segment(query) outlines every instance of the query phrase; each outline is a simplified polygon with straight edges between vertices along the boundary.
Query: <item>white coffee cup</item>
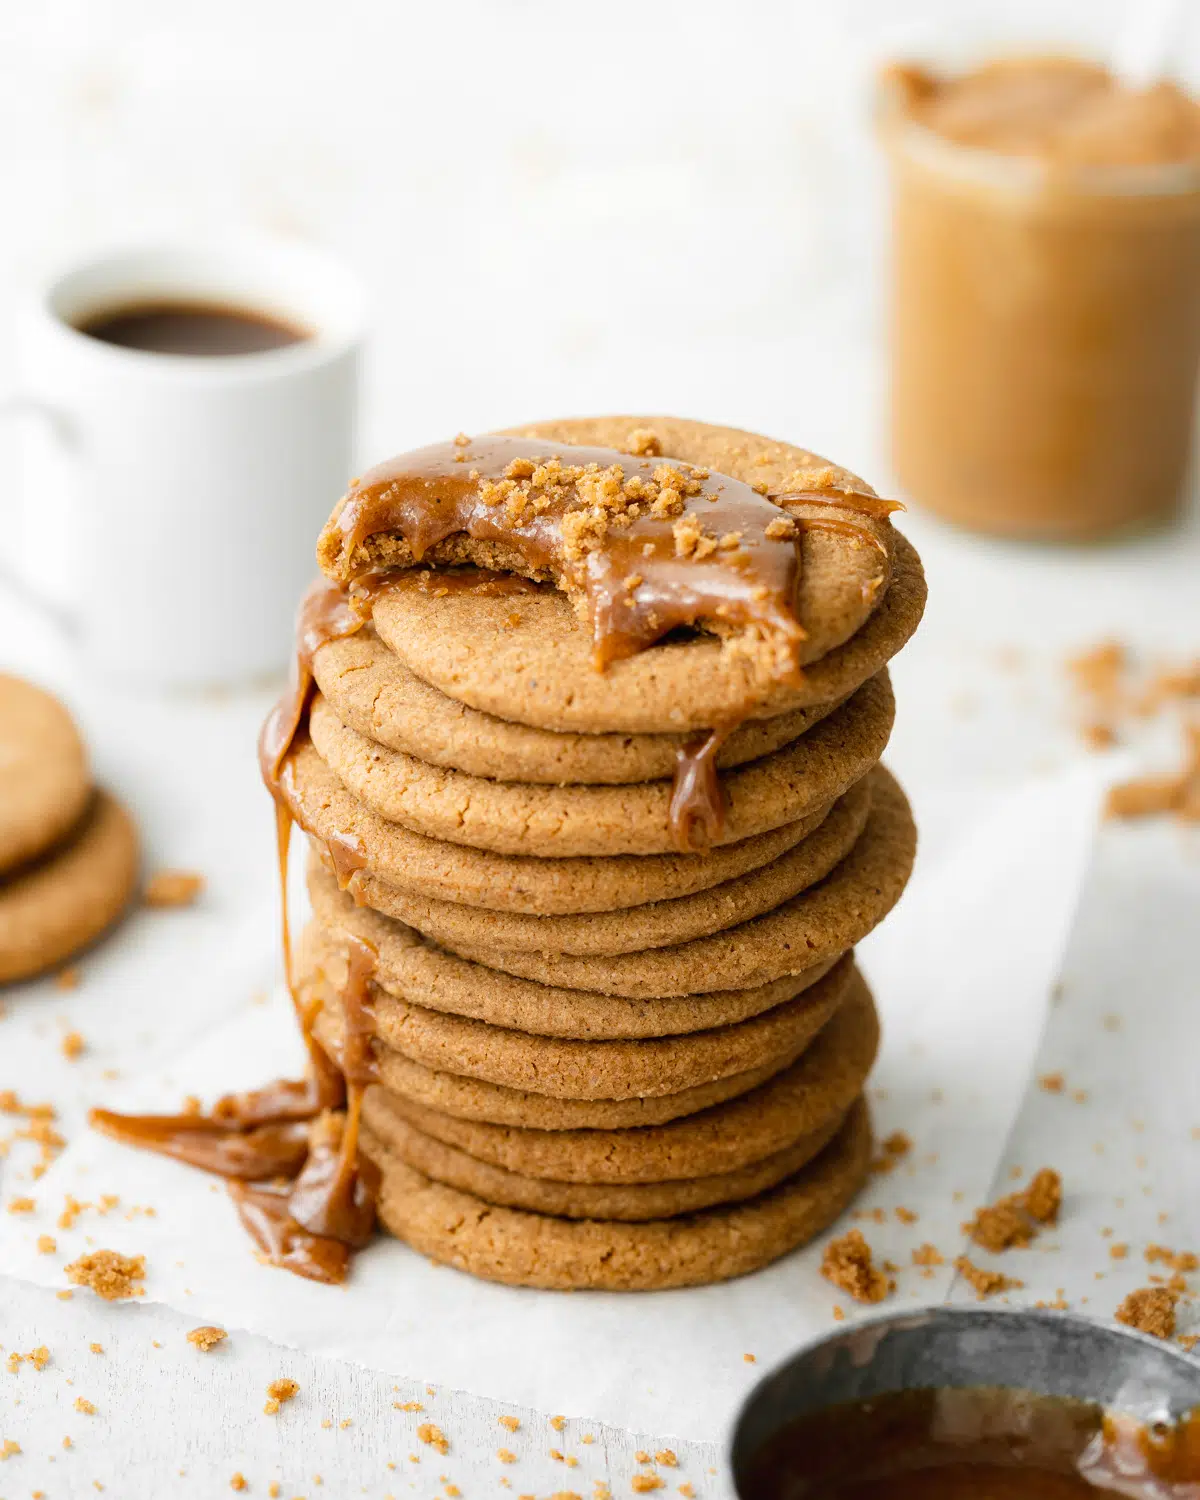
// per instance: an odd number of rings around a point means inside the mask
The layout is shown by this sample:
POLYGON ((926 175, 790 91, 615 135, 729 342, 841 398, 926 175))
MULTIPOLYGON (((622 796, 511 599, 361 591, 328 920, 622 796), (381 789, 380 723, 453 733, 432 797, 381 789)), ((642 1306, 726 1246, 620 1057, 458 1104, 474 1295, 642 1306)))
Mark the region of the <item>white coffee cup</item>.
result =
POLYGON ((99 255, 57 276, 27 307, 21 326, 20 387, 0 413, 27 416, 21 482, 0 495, 0 576, 67 619, 89 661, 110 676, 159 687, 232 684, 267 676, 287 665, 296 603, 315 570, 314 539, 351 475, 358 365, 364 318, 362 291, 347 270, 308 247, 267 237, 236 236, 189 245, 134 248, 99 255), (123 307, 169 302, 218 305, 274 318, 302 329, 308 336, 279 348, 234 355, 184 355, 117 346, 79 331, 80 323, 123 307))

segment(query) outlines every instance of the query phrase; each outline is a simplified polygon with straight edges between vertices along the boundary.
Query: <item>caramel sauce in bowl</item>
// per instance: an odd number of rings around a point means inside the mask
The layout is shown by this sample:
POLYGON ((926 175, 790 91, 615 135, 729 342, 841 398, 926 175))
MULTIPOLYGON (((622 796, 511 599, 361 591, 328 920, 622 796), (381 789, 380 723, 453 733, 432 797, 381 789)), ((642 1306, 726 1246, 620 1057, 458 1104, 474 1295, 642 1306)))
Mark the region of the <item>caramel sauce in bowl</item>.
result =
POLYGON ((1112 1494, 1135 1500, 1200 1500, 1200 1363, 1169 1344, 1128 1329, 1097 1324, 1074 1315, 1038 1310, 944 1307, 871 1319, 811 1344, 759 1383, 736 1418, 729 1458, 735 1492, 743 1500, 1077 1500, 1112 1494))

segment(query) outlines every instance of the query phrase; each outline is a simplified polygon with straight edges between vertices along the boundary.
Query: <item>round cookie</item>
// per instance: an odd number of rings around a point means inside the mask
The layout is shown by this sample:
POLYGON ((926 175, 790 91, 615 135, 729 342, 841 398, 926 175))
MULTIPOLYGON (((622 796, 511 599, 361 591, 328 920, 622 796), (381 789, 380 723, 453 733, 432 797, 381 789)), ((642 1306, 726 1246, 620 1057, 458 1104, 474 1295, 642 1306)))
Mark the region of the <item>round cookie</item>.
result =
POLYGON ((568 1218, 638 1222, 671 1217, 753 1197, 773 1187, 802 1168, 823 1150, 840 1128, 841 1119, 833 1119, 771 1156, 724 1175, 632 1184, 585 1184, 525 1176, 491 1165, 421 1132, 402 1118, 394 1115, 364 1125, 363 1148, 368 1156, 380 1149, 432 1180, 499 1205, 568 1218))
POLYGON ((880 767, 874 780, 872 807, 863 833, 848 856, 825 880, 765 915, 719 933, 676 946, 607 957, 584 957, 493 949, 469 943, 456 943, 455 951, 486 966, 547 984, 594 990, 635 999, 760 985, 789 973, 802 973, 809 965, 852 948, 891 910, 906 885, 915 855, 916 833, 907 800, 892 776, 880 767))
POLYGON ((836 961, 833 957, 802 972, 756 988, 650 1000, 633 1000, 586 991, 557 988, 485 968, 435 946, 411 928, 356 903, 338 887, 334 878, 321 868, 309 868, 308 888, 314 914, 327 939, 336 946, 338 931, 349 932, 369 942, 379 955, 375 984, 403 1000, 510 1029, 541 1035, 600 1040, 658 1037, 707 1030, 748 1019, 789 1000, 822 977, 836 961))
MULTIPOLYGON (((348 886, 358 900, 452 948, 464 942, 524 951, 593 955, 628 953, 676 944, 720 931, 768 912, 824 878, 850 851, 863 829, 870 809, 870 774, 838 800, 822 822, 804 841, 764 868, 692 896, 604 913, 545 917, 501 913, 411 895, 356 873, 348 886)), ((318 858, 326 847, 313 841, 318 858)))
POLYGON ((725 1175, 776 1154, 833 1119, 840 1119, 861 1092, 878 1050, 879 1021, 865 982, 857 972, 844 1002, 811 1045, 793 1063, 756 1088, 733 1099, 662 1125, 620 1129, 550 1130, 492 1124, 449 1115, 383 1089, 368 1090, 364 1118, 386 1139, 388 1119, 398 1115, 424 1134, 505 1171, 562 1182, 619 1184, 725 1175))
POLYGON ((65 838, 85 814, 92 791, 86 751, 71 715, 57 699, 33 684, 15 676, 0 674, 0 875, 42 855, 65 838))
POLYGON ((752 1272, 805 1243, 835 1221, 864 1183, 869 1169, 871 1134, 867 1106, 860 1100, 831 1144, 811 1163, 771 1191, 731 1207, 716 1207, 694 1214, 636 1224, 599 1220, 571 1220, 495 1206, 480 1198, 436 1183, 395 1158, 376 1142, 371 1153, 383 1171, 378 1213, 385 1227, 421 1254, 492 1281, 551 1289, 644 1290, 711 1283, 752 1272))
MULTIPOLYGON (((554 785, 635 783, 673 777, 678 751, 693 743, 695 735, 581 734, 557 733, 496 718, 449 698, 411 672, 368 626, 356 635, 329 642, 318 649, 312 661, 316 683, 339 719, 359 734, 429 764, 495 780, 554 785)), ((716 757, 717 769, 727 769, 769 754, 802 735, 845 700, 840 699, 769 718, 745 721, 722 745, 716 757)))
POLYGON ((592 669, 592 639, 563 595, 543 591, 515 600, 459 593, 437 598, 412 584, 390 588, 375 600, 373 615, 377 635, 417 676, 471 708, 547 730, 589 733, 694 733, 746 715, 765 718, 843 698, 881 669, 904 645, 920 623, 927 590, 916 549, 898 532, 894 534, 895 563, 887 592, 861 629, 840 646, 806 666, 798 682, 778 685, 764 698, 744 654, 711 637, 663 642, 628 659, 612 662, 602 674, 592 669))
POLYGON ((27 978, 53 967, 88 946, 121 915, 133 897, 138 874, 139 854, 136 830, 126 811, 106 792, 98 791, 71 839, 43 859, 18 871, 0 886, 0 983, 27 978))
MULTIPOLYGON (((781 1056, 790 1061, 804 1049, 841 1003, 854 969, 849 955, 797 997, 748 1020, 733 1025, 671 1037, 604 1041, 577 1040, 519 1032, 414 1005, 374 986, 371 999, 377 1042, 431 1068, 561 1098, 608 1100, 669 1094, 762 1066, 781 1056)), ((341 982, 341 956, 331 948, 317 960, 336 990, 341 982)))
POLYGON ((299 825, 322 840, 350 848, 365 865, 364 880, 371 874, 399 889, 471 906, 537 915, 568 914, 631 907, 702 891, 767 864, 808 835, 828 812, 825 807, 793 823, 736 844, 723 845, 704 856, 682 854, 561 859, 501 855, 423 836, 376 816, 346 790, 305 738, 301 740, 284 765, 280 788, 299 825))
MULTIPOLYGON (((722 475, 765 492, 772 487, 778 492, 855 490, 864 495, 874 495, 863 481, 806 450, 746 432, 682 419, 615 418, 567 419, 495 435, 543 440, 523 450, 518 446, 509 457, 552 457, 608 465, 608 455, 559 452, 558 444, 607 449, 631 455, 623 469, 649 481, 660 460, 674 459, 714 473, 703 477, 713 499, 720 494, 722 475), (628 440, 635 431, 644 431, 652 421, 658 452, 654 458, 632 455, 628 440)), ((888 585, 895 533, 886 519, 876 520, 831 493, 829 502, 780 499, 781 511, 833 525, 800 530, 800 563, 794 583, 794 615, 801 627, 800 661, 817 659, 860 629, 888 585)), ((490 527, 486 541, 454 530, 439 539, 432 536, 419 557, 397 528, 378 532, 350 545, 340 523, 344 505, 351 502, 358 485, 353 485, 321 533, 316 551, 319 564, 328 577, 344 584, 368 570, 473 564, 552 581, 573 593, 571 604, 583 614, 587 607, 579 585, 563 577, 551 554, 531 566, 519 542, 490 527)), ((736 630, 724 626, 713 608, 704 622, 754 667, 756 676, 778 671, 778 660, 768 646, 764 660, 762 632, 752 626, 736 630)), ((473 456, 469 440, 455 454, 468 467, 473 456)), ((769 502, 751 507, 770 518, 769 502)), ((753 538, 760 522, 746 517, 753 538)), ((713 525, 722 526, 720 509, 713 511, 713 525)))
MULTIPOLYGON (((622 786, 549 786, 493 781, 434 766, 379 745, 343 725, 319 694, 311 708, 309 731, 314 748, 352 794, 381 817, 429 837, 504 854, 562 858, 664 854, 677 847, 670 818, 672 782, 661 781, 622 786)), ((718 845, 738 842, 811 815, 844 793, 877 763, 886 746, 894 718, 894 699, 886 672, 865 683, 846 703, 803 736, 773 754, 725 773, 722 780, 726 809, 718 845)))

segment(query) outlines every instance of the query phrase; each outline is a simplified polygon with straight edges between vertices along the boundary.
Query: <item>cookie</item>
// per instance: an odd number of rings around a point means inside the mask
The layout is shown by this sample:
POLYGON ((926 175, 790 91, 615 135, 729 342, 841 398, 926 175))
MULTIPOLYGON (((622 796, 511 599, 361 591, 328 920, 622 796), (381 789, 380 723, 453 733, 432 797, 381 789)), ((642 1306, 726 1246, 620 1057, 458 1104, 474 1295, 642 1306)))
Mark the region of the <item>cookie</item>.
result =
MULTIPOLYGON (((351 877, 350 888, 356 898, 452 949, 462 942, 533 952, 611 955, 676 944, 723 930, 768 912, 825 877, 845 857, 861 833, 870 809, 872 773, 842 796, 812 834, 778 859, 757 871, 692 896, 604 913, 544 917, 494 912, 407 894, 360 874, 351 877)), ((313 840, 318 855, 327 858, 324 845, 313 840)))
POLYGON ((306 740, 301 740, 284 767, 280 788, 300 826, 325 841, 345 845, 365 864, 360 890, 365 897, 373 875, 398 889, 473 906, 538 915, 567 914, 623 908, 680 897, 714 886, 770 863, 816 828, 828 809, 820 808, 809 817, 739 843, 721 846, 706 856, 675 854, 668 855, 559 859, 500 855, 426 837, 379 818, 347 791, 306 740))
POLYGON ((97 791, 68 842, 53 849, 46 857, 17 871, 0 885, 0 983, 27 978, 51 968, 87 947, 119 917, 132 900, 137 880, 139 858, 137 833, 127 813, 107 792, 97 791))
MULTIPOLYGON (((504 854, 562 858, 670 853, 677 845, 670 818, 672 782, 660 781, 621 786, 552 786, 493 781, 434 766, 382 746, 343 725, 319 694, 312 705, 309 730, 313 746, 350 792, 381 817, 429 837, 504 854)), ((726 808, 718 844, 734 843, 806 817, 831 803, 875 765, 885 749, 894 718, 894 701, 886 672, 869 679, 850 699, 803 736, 773 754, 725 773, 721 779, 726 808)))
POLYGON ((496 1026, 542 1035, 601 1040, 682 1034, 740 1022, 793 998, 832 968, 833 958, 802 972, 752 989, 636 1001, 587 991, 555 988, 485 968, 441 949, 411 928, 355 903, 322 868, 310 868, 308 888, 316 920, 335 944, 340 930, 367 940, 378 953, 376 984, 397 996, 437 1010, 481 1020, 496 1026))
MULTIPOLYGON (((575 498, 567 506, 592 511, 609 537, 598 556, 613 546, 618 527, 607 525, 617 510, 623 512, 622 536, 650 544, 652 559, 642 571, 673 578, 679 547, 671 548, 671 520, 651 518, 655 509, 645 504, 626 511, 620 478, 657 488, 659 463, 674 458, 699 469, 694 499, 680 502, 694 526, 707 527, 710 501, 725 502, 711 509, 712 526, 723 532, 736 525, 731 541, 742 561, 731 567, 719 552, 705 564, 701 554, 689 555, 689 582, 700 595, 711 589, 709 608, 701 607, 701 624, 726 636, 760 675, 773 676, 780 666, 772 639, 780 627, 769 613, 740 627, 730 622, 729 601, 741 597, 732 583, 748 570, 764 590, 787 589, 801 636, 790 635, 802 662, 823 655, 858 630, 888 585, 894 533, 889 523, 834 500, 838 488, 873 494, 862 481, 805 450, 733 429, 671 418, 635 419, 620 417, 539 423, 520 431, 528 445, 505 441, 517 434, 498 434, 492 467, 486 438, 456 444, 452 464, 445 448, 424 449, 380 466, 352 484, 318 539, 317 558, 324 573, 343 585, 370 570, 471 564, 553 581, 568 593, 581 617, 588 612, 584 579, 593 576, 598 557, 594 551, 582 578, 567 565, 556 541, 562 496, 519 519, 507 506, 485 506, 486 524, 472 537, 462 530, 448 493, 470 479, 501 479, 512 460, 561 458, 563 464, 595 465, 606 470, 615 459, 623 470, 614 489, 603 501, 566 481, 575 498), (833 523, 833 529, 802 529, 797 543, 768 537, 763 527, 780 519, 771 503, 741 489, 742 484, 779 491, 828 491, 828 502, 779 501, 781 512, 833 523), (399 496, 407 476, 418 476, 409 500, 384 504, 387 525, 368 534, 358 531, 358 515, 371 494, 399 496), (658 455, 649 459, 612 446, 652 421, 658 455), (441 470, 455 470, 443 496, 428 504, 430 480, 441 470), (427 532, 417 553, 404 536, 405 525, 427 532), (793 544, 801 550, 799 574, 789 586, 793 544), (572 454, 559 446, 569 443, 607 451, 572 454), (666 540, 672 561, 652 554, 666 540)), ((543 486, 540 500, 552 500, 543 486)))
POLYGON ((737 1205, 636 1224, 602 1220, 572 1220, 491 1205, 479 1197, 437 1183, 397 1159, 376 1141, 367 1146, 383 1171, 378 1214, 385 1228, 423 1255, 489 1280, 548 1289, 650 1290, 722 1281, 757 1270, 812 1239, 837 1219, 867 1179, 872 1136, 866 1104, 860 1101, 830 1145, 814 1161, 770 1191, 737 1205))
POLYGON ((55 697, 21 678, 0 674, 0 875, 43 854, 66 837, 84 815, 92 790, 86 751, 71 715, 55 697))
POLYGON ((856 972, 843 1003, 810 1046, 794 1062, 751 1091, 665 1124, 623 1129, 551 1130, 492 1124, 445 1114, 408 1097, 381 1089, 368 1090, 366 1116, 386 1139, 386 1119, 398 1115, 426 1135, 508 1172, 571 1183, 635 1183, 729 1174, 773 1155, 845 1113, 862 1089, 876 1056, 879 1038, 878 1018, 866 984, 856 972))
POLYGON ((455 952, 489 967, 551 985, 597 990, 634 999, 756 986, 804 969, 859 942, 893 907, 908 880, 915 854, 916 834, 907 800, 890 774, 880 768, 873 783, 872 806, 864 831, 850 853, 825 880, 763 916, 703 939, 670 947, 607 957, 580 957, 489 948, 471 943, 455 943, 455 952))
POLYGON ((363 1148, 368 1157, 382 1151, 428 1178, 494 1204, 567 1218, 635 1222, 667 1218, 755 1197, 797 1172, 823 1150, 840 1128, 841 1118, 829 1121, 772 1156, 723 1175, 631 1184, 583 1184, 526 1176, 483 1162, 420 1131, 395 1114, 374 1116, 364 1120, 363 1148))
POLYGON ((373 616, 377 636, 420 678, 474 709, 548 730, 589 733, 693 733, 747 716, 765 718, 844 697, 881 669, 904 645, 920 623, 927 591, 918 554, 899 532, 894 534, 895 563, 887 592, 863 626, 842 645, 807 665, 797 683, 777 684, 764 696, 745 657, 712 637, 665 641, 596 673, 592 664, 592 638, 564 596, 542 591, 516 600, 460 592, 437 598, 412 584, 389 589, 375 601, 373 616))
MULTIPOLYGON (((694 735, 584 734, 555 733, 484 714, 448 697, 413 674, 368 626, 356 635, 324 644, 315 654, 313 666, 318 686, 339 720, 363 736, 429 764, 495 780, 554 785, 575 784, 619 785, 668 778, 674 774, 678 751, 694 742, 694 735)), ((771 753, 808 731, 843 700, 798 709, 770 718, 746 721, 727 738, 716 756, 717 769, 728 769, 771 753)))
MULTIPOLYGON (((431 1068, 561 1098, 609 1100, 669 1094, 762 1066, 782 1057, 790 1062, 804 1049, 840 1004, 850 982, 853 961, 848 957, 793 999, 735 1025, 671 1037, 604 1041, 567 1039, 520 1032, 416 1005, 375 987, 371 996, 377 1042, 431 1068)), ((337 989, 345 965, 333 946, 309 932, 321 966, 337 989)))

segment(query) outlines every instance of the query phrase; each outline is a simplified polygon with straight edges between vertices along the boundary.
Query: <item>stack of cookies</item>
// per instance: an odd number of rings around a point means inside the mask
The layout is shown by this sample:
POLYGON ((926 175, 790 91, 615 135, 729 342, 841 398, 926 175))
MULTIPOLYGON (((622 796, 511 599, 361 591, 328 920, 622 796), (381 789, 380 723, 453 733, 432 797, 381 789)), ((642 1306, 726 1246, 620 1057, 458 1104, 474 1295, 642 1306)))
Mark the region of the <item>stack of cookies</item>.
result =
POLYGON ((878 1018, 852 949, 896 903, 910 873, 916 837, 904 794, 879 764, 893 721, 887 662, 917 628, 925 598, 920 562, 864 482, 803 450, 727 429, 654 417, 557 422, 410 458, 356 484, 324 532, 318 556, 331 582, 372 598, 372 623, 315 646, 309 727, 295 738, 280 784, 292 814, 309 835, 312 920, 298 947, 301 995, 322 1002, 315 1035, 335 1058, 343 1042, 349 949, 374 953, 368 1008, 376 1079, 363 1098, 362 1149, 379 1169, 382 1224, 425 1254, 494 1280, 542 1287, 635 1289, 704 1283, 752 1271, 808 1240, 835 1219, 864 1181, 872 1148, 863 1087, 878 1045, 878 1018), (771 617, 751 520, 783 553, 787 618, 771 617), (561 497, 558 463, 576 476, 551 548, 530 521, 546 492, 561 497), (440 514, 446 471, 493 506, 467 523, 440 514), (703 596, 699 627, 662 632, 680 602, 703 596), (567 535, 591 537, 575 570, 560 569, 567 535), (617 544, 639 526, 640 567, 617 544), (633 519, 596 526, 596 517, 632 504, 633 519), (626 597, 642 628, 617 631, 626 597), (667 552, 644 530, 662 520, 667 552), (781 638, 795 661, 780 667, 781 638))
POLYGON ((93 786, 86 752, 71 716, 59 701, 35 685, 17 677, 0 675, 0 983, 25 979, 59 965, 89 945, 127 908, 134 894, 138 870, 138 840, 131 818, 111 795, 93 786))

